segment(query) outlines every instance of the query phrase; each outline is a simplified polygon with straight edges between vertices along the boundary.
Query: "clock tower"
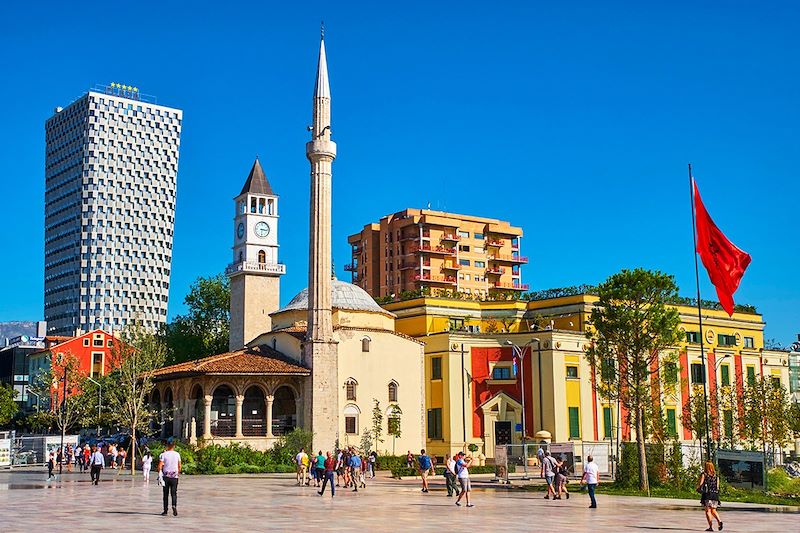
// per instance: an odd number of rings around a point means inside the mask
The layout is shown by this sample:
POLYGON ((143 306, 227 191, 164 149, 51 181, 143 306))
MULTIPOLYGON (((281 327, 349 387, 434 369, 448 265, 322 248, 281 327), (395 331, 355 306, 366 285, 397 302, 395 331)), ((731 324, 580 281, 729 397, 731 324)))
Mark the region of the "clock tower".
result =
POLYGON ((271 320, 269 314, 279 309, 280 278, 285 272, 285 265, 278 262, 278 196, 274 194, 257 157, 240 193, 235 199, 235 214, 233 222, 233 261, 226 272, 230 279, 230 350, 238 350, 259 335, 271 329, 271 320))

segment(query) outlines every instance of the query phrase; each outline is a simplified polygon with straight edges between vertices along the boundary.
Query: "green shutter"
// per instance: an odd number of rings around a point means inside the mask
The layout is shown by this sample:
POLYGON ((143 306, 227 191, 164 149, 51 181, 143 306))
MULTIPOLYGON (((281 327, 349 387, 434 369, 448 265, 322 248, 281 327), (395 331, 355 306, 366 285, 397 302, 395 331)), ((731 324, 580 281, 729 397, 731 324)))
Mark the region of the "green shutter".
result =
POLYGON ((730 376, 729 369, 728 365, 725 365, 721 367, 721 381, 723 386, 730 386, 730 376))
POLYGON ((723 412, 724 422, 724 430, 726 438, 732 438, 733 434, 733 414, 731 410, 726 410, 723 412))
POLYGON ((668 434, 673 436, 677 435, 676 413, 675 409, 667 409, 666 413, 667 417, 667 428, 668 434))
POLYGON ((747 380, 749 385, 754 385, 756 381, 755 371, 755 367, 751 366, 750 366, 748 367, 747 368, 747 380))
POLYGON ((613 438, 612 431, 612 413, 610 407, 603 407, 603 419, 604 437, 608 439, 613 438))
POLYGON ((429 409, 427 415, 427 439, 433 439, 435 430, 434 421, 435 420, 434 415, 434 409, 429 409))
POLYGON ((576 439, 580 438, 580 426, 579 407, 568 407, 569 417, 569 433, 571 439, 576 439))

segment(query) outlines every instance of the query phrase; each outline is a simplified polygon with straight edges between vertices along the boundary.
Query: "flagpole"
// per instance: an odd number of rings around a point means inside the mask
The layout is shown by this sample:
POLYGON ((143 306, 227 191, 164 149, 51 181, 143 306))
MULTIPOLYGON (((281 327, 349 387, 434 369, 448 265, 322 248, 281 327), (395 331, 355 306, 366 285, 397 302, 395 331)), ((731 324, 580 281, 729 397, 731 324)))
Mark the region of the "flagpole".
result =
MULTIPOLYGON (((704 351, 704 338, 702 316, 702 306, 699 282, 699 269, 697 249, 696 220, 694 197, 694 187, 692 173, 691 162, 688 166, 692 220, 693 251, 695 267, 696 296, 698 315, 699 331, 700 354, 703 377, 704 411, 707 461, 711 461, 711 446, 709 426, 707 381, 710 375, 706 372, 705 354, 704 351)), ((702 454, 702 445, 701 447, 701 456, 702 454)))

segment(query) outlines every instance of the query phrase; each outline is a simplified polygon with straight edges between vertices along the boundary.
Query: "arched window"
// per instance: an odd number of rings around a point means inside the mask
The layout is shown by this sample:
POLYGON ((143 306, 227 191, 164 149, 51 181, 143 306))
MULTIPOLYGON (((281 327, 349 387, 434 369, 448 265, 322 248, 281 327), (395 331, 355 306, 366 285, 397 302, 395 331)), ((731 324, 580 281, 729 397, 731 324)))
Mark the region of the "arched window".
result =
POLYGON ((357 383, 352 377, 345 382, 346 394, 346 400, 351 401, 357 401, 357 383))
POLYGON ((398 385, 395 381, 391 381, 388 386, 388 402, 398 402, 398 385))
POLYGON ((258 263, 261 264, 265 264, 266 262, 266 253, 264 250, 260 250, 258 253, 258 263))
POLYGON ((239 261, 240 263, 243 262, 243 253, 241 250, 239 253, 239 261))
POLYGON ((345 431, 346 434, 358 434, 358 419, 360 412, 359 408, 356 405, 350 404, 344 407, 345 431))
POLYGON ((362 352, 369 352, 370 350, 370 346, 371 340, 368 336, 364 336, 361 341, 362 345, 362 352))

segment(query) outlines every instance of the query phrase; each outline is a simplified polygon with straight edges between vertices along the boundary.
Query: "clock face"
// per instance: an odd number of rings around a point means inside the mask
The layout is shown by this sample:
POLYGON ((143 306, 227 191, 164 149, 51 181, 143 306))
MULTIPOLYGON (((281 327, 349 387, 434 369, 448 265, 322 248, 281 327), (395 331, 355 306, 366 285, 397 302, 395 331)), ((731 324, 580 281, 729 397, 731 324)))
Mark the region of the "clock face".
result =
POLYGON ((243 223, 239 223, 237 229, 237 236, 239 239, 243 238, 245 231, 245 227, 243 223))
POLYGON ((262 221, 263 222, 258 222, 255 226, 255 232, 258 237, 263 238, 268 236, 270 232, 270 227, 267 223, 262 221))

